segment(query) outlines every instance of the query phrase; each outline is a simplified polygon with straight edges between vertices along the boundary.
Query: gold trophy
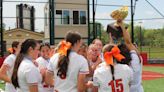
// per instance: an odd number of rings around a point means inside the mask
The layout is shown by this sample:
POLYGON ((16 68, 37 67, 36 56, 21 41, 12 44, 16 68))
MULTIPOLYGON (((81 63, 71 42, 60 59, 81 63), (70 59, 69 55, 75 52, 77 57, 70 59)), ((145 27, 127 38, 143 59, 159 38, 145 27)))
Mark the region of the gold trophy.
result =
POLYGON ((108 25, 107 28, 107 33, 111 33, 113 40, 119 40, 119 38, 121 38, 123 36, 121 26, 120 28, 117 24, 117 22, 122 21, 127 17, 128 13, 128 7, 126 6, 122 7, 120 9, 113 11, 110 15, 115 21, 116 19, 116 22, 108 25))
POLYGON ((128 13, 128 8, 129 7, 125 6, 120 9, 116 10, 111 13, 111 17, 116 20, 123 20, 127 17, 128 13))

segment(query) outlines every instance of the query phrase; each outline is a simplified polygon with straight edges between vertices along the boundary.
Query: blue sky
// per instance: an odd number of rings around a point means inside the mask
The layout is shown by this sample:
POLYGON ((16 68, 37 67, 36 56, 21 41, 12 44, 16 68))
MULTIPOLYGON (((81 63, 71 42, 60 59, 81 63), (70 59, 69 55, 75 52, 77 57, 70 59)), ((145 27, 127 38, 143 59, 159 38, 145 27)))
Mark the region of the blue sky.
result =
MULTIPOLYGON (((135 14, 134 18, 137 19, 154 18, 162 18, 162 16, 155 11, 145 0, 138 0, 136 7, 135 14)), ((107 7, 97 6, 96 11, 97 11, 96 16, 98 18, 107 18, 111 19, 110 14, 112 11, 117 9, 120 7, 107 7)), ((149 21, 151 20, 144 21, 146 20, 141 20, 142 22, 142 26, 144 26, 146 28, 160 28, 164 26, 164 19, 159 19, 161 20, 157 20, 149 21)), ((105 4, 118 5, 116 4, 121 5, 130 5, 130 1, 132 0, 98 0, 97 4, 105 4)), ((164 15, 164 10, 163 3, 164 5, 164 0, 147 0, 150 2, 164 15)), ((107 20, 100 22, 106 27, 107 24, 112 22, 114 21, 107 20)), ((129 19, 131 18, 130 13, 130 7, 129 9, 129 14, 127 18, 125 19, 129 19)), ((141 21, 135 21, 135 25, 139 25, 139 22, 141 21)))
MULTIPOLYGON (((162 18, 162 16, 155 11, 145 0, 138 0, 137 4, 134 18, 137 19, 154 18, 162 18)), ((96 11, 96 18, 100 18, 111 19, 110 14, 112 11, 117 9, 120 7, 115 7, 101 6, 97 6, 96 11)), ((16 15, 16 4, 21 4, 18 2, 19 3, 14 3, 4 2, 4 7, 3 16, 6 17, 15 17, 16 15)), ((142 22, 142 26, 146 28, 162 28, 164 25, 164 19, 161 19, 157 20, 141 20, 142 22)), ((97 0, 97 3, 100 4, 118 5, 130 5, 130 0, 97 0)), ((43 9, 45 4, 41 3, 37 4, 38 3, 29 3, 30 5, 34 5, 34 6, 36 10, 36 14, 35 12, 36 17, 43 17, 44 15, 43 9)), ((147 0, 150 2, 164 15, 164 8, 163 3, 164 5, 164 0, 147 0)), ((5 18, 4 21, 4 22, 6 25, 6 29, 11 28, 15 28, 15 25, 16 19, 11 18, 9 19, 5 18)), ((36 31, 43 31, 44 29, 44 20, 42 19, 36 19, 36 31)), ((113 22, 114 21, 106 20, 95 20, 103 24, 104 27, 106 27, 106 25, 113 22)), ((21 0, 24 1, 48 1, 46 0, 21 0)), ((127 18, 125 19, 130 19, 130 7, 129 9, 129 14, 127 18)), ((141 21, 135 21, 135 25, 139 25, 137 24, 141 21)), ((16 1, 14 0, 9 0, 12 1, 16 1)), ((92 14, 90 14, 91 16, 92 18, 92 14)))

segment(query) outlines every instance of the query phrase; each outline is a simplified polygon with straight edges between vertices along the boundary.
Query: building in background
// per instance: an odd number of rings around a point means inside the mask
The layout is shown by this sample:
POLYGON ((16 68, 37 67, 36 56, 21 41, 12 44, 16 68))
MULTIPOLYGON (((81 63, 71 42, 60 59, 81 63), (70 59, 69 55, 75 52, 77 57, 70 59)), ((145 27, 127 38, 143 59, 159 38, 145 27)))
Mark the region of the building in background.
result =
MULTIPOLYGON (((88 40, 88 33, 87 10, 87 4, 88 4, 87 0, 55 0, 55 21, 54 28, 55 26, 54 34, 55 38, 55 44, 56 44, 62 39, 64 39, 66 33, 71 30, 74 31, 78 31, 81 35, 85 42, 89 41, 88 40)), ((44 11, 44 15, 45 19, 44 23, 45 39, 45 40, 49 42, 50 37, 49 36, 49 6, 48 2, 45 6, 44 11)))
POLYGON ((5 30, 3 34, 4 40, 4 44, 5 50, 4 48, 5 52, 7 48, 10 48, 13 41, 17 41, 21 42, 25 40, 26 39, 31 39, 31 38, 36 40, 41 43, 42 41, 43 43, 44 38, 44 34, 42 33, 36 32, 30 31, 32 30, 23 29, 17 28, 19 29, 15 28, 14 29, 6 30, 5 30))
POLYGON ((16 5, 16 20, 17 24, 16 22, 17 28, 27 29, 28 30, 35 31, 35 10, 33 6, 30 6, 26 4, 18 4, 20 5, 16 5))

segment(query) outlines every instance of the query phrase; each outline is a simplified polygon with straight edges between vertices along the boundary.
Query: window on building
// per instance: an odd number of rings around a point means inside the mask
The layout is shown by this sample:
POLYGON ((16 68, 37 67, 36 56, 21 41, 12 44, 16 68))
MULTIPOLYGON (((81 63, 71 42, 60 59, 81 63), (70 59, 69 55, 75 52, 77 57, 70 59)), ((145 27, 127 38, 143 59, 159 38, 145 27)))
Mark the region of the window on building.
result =
POLYGON ((79 11, 73 11, 73 24, 79 24, 79 11))
POLYGON ((63 10, 63 24, 70 24, 70 12, 67 10, 63 10))
POLYGON ((62 10, 56 10, 56 16, 55 14, 56 19, 56 23, 57 25, 61 25, 62 23, 62 10))
POLYGON ((80 11, 80 24, 86 24, 86 11, 80 11))
POLYGON ((74 20, 69 19, 71 18, 70 15, 71 14, 69 10, 56 10, 56 15, 55 16, 56 22, 55 20, 56 25, 60 25, 65 24, 63 25, 67 24, 71 24, 71 20, 73 25, 74 23, 75 25, 78 24, 82 24, 82 25, 86 24, 86 11, 81 11, 77 10, 73 11, 72 15, 73 19, 74 20))

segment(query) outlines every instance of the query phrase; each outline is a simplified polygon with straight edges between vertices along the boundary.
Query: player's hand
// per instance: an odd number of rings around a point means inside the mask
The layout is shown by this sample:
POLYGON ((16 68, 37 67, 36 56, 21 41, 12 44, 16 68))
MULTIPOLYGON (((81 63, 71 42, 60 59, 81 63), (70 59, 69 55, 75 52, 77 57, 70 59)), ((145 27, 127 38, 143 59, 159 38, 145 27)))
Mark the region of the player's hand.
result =
POLYGON ((33 61, 33 62, 36 67, 40 66, 37 64, 39 63, 34 60, 33 61))
POLYGON ((121 27, 124 32, 125 29, 124 22, 121 20, 117 20, 117 25, 121 27))
POLYGON ((39 67, 40 72, 43 78, 45 77, 46 71, 47 69, 43 67, 39 67))
POLYGON ((97 58, 97 62, 96 60, 97 64, 98 66, 101 62, 102 64, 102 61, 100 57, 100 54, 97 58))
POLYGON ((93 86, 93 82, 92 81, 88 81, 86 85, 88 89, 89 88, 92 88, 93 86))

